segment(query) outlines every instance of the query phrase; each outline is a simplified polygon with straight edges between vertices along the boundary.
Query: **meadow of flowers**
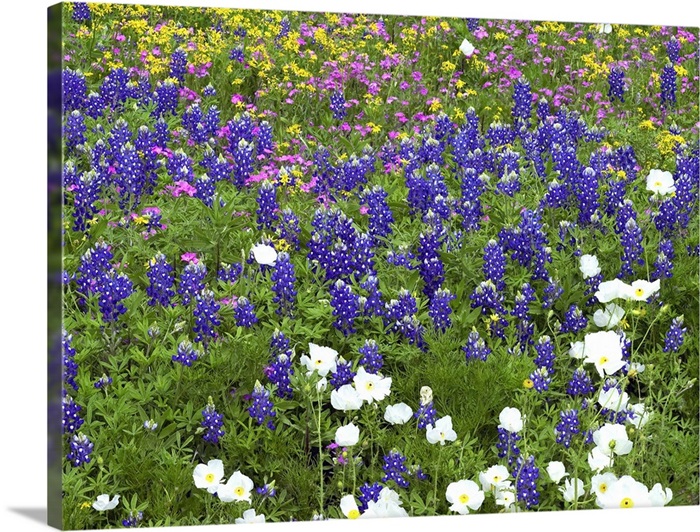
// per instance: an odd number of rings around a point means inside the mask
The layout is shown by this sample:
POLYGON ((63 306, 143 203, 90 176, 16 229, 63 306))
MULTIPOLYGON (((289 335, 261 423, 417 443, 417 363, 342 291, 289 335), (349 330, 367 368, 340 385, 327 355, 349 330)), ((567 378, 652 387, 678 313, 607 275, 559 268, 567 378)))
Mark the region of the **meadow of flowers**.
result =
POLYGON ((63 6, 62 61, 63 325, 60 441, 63 527, 73 529, 698 505, 698 219, 699 133, 698 28, 68 3, 63 6))

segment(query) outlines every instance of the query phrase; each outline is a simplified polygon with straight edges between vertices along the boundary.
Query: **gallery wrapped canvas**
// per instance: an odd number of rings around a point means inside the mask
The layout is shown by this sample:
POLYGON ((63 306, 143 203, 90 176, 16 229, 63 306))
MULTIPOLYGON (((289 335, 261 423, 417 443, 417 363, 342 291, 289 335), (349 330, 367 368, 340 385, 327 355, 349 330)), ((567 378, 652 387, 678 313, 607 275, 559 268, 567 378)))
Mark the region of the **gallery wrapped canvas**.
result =
POLYGON ((290 11, 73 2, 49 8, 49 23, 58 40, 49 43, 49 147, 50 223, 60 231, 49 289, 54 318, 49 357, 49 523, 61 529, 96 529, 431 516, 581 510, 698 505, 698 126, 698 28, 483 18, 290 11))

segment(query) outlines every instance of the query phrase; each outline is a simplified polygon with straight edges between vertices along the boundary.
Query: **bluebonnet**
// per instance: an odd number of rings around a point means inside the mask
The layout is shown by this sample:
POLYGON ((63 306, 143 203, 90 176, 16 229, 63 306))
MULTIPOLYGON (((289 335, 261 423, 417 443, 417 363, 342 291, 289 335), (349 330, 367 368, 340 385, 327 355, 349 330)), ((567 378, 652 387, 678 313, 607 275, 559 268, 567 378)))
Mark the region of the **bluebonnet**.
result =
POLYGON ((367 293, 362 310, 363 314, 366 318, 370 318, 374 316, 383 316, 384 305, 382 292, 379 290, 377 277, 373 275, 369 275, 360 285, 367 293))
POLYGON ((539 367, 543 367, 547 369, 549 373, 554 373, 554 364, 556 357, 554 350, 554 345, 549 336, 545 335, 540 337, 534 347, 537 354, 536 358, 534 360, 535 365, 539 367))
POLYGON ((154 92, 153 99, 156 104, 156 106, 152 113, 155 118, 162 118, 169 114, 175 115, 178 103, 178 89, 176 85, 167 79, 166 81, 158 83, 154 92))
POLYGON ((622 264, 620 274, 623 277, 629 277, 634 275, 633 265, 636 264, 642 266, 645 262, 643 256, 644 249, 642 243, 643 236, 641 231, 634 218, 629 218, 621 235, 620 239, 623 250, 622 257, 622 264))
POLYGON ((81 2, 76 2, 72 4, 73 11, 72 12, 72 18, 75 22, 80 23, 89 22, 91 19, 91 12, 89 7, 87 3, 81 2))
POLYGON ((253 171, 253 155, 254 145, 242 138, 235 146, 233 150, 234 168, 234 183, 239 190, 244 186, 246 180, 249 178, 253 171))
POLYGON ((201 425, 205 432, 203 438, 204 441, 215 445, 219 444, 219 440, 225 435, 225 431, 223 429, 223 414, 218 413, 215 409, 215 406, 211 397, 209 397, 207 405, 202 412, 203 418, 201 425))
POLYGON ((258 319, 253 304, 245 297, 240 297, 237 301, 237 305, 234 311, 234 315, 237 326, 247 327, 251 327, 258 322, 258 319))
POLYGON ((185 267, 180 277, 177 293, 181 296, 181 300, 183 305, 189 304, 193 297, 204 289, 204 278, 207 272, 206 267, 203 262, 199 262, 195 263, 191 260, 185 267))
POLYGON ((275 294, 273 300, 278 306, 275 312, 280 315, 292 317, 295 305, 295 300, 297 293, 295 286, 296 278, 294 266, 290 260, 289 254, 285 252, 280 252, 275 263, 274 270, 271 275, 271 280, 273 283, 272 289, 275 294))
POLYGON ((202 92, 203 96, 208 97, 212 97, 216 96, 217 92, 214 86, 209 83, 203 90, 202 92))
POLYGON ((70 450, 66 458, 70 461, 74 467, 79 467, 91 461, 91 454, 94 448, 94 444, 89 439, 89 438, 82 433, 79 433, 72 436, 69 442, 69 446, 70 450))
POLYGON ((147 276, 149 280, 149 285, 145 291, 150 298, 148 303, 151 307, 157 304, 167 307, 171 305, 171 300, 175 293, 172 288, 174 284, 173 268, 167 261, 165 255, 159 252, 149 261, 149 267, 147 271, 147 276))
POLYGON ((368 373, 377 374, 383 368, 383 356, 379 353, 378 346, 375 340, 369 338, 359 349, 360 356, 359 365, 364 367, 365 371, 368 373))
POLYGON ((663 69, 660 77, 661 99, 661 105, 665 107, 670 106, 675 106, 676 102, 676 86, 677 76, 675 68, 671 64, 667 64, 663 69))
POLYGON ((495 239, 491 239, 484 248, 483 257, 483 270, 485 279, 491 281, 499 292, 505 288, 504 276, 505 276, 506 259, 501 246, 495 239))
POLYGON ((387 483, 391 481, 394 481, 398 487, 405 488, 409 486, 409 481, 403 476, 408 474, 408 467, 405 465, 406 457, 396 450, 392 450, 386 455, 384 455, 384 463, 382 467, 384 474, 382 478, 382 482, 387 483))
POLYGON ((184 366, 191 367, 194 361, 196 361, 201 354, 195 350, 191 342, 185 340, 178 345, 177 354, 172 356, 172 360, 181 364, 184 366))
POLYGON ((364 198, 368 205, 369 223, 369 233, 375 239, 382 239, 390 235, 392 231, 391 226, 394 220, 393 215, 386 201, 387 194, 381 186, 376 185, 364 194, 364 198))
POLYGON ((278 222, 278 217, 277 212, 279 209, 276 198, 276 188, 272 183, 266 180, 261 185, 258 192, 257 224, 258 230, 267 229, 273 229, 274 225, 278 222))
POLYGON ((433 325, 436 330, 444 332, 447 328, 451 327, 450 315, 453 311, 450 307, 450 303, 456 296, 446 289, 437 289, 430 301, 429 314, 433 322, 433 325))
POLYGON ((194 310, 195 324, 192 331, 196 333, 195 342, 202 342, 206 349, 211 339, 217 336, 214 328, 219 326, 221 322, 218 316, 218 312, 220 305, 215 299, 214 291, 205 289, 195 295, 196 305, 194 310))
POLYGON ((65 388, 66 386, 70 386, 76 391, 78 390, 78 386, 75 380, 78 372, 78 366, 75 360, 76 349, 72 345, 73 337, 64 330, 62 332, 63 369, 63 374, 64 394, 66 393, 65 388))
POLYGON ((654 271, 651 276, 651 280, 673 277, 673 259, 675 258, 675 254, 672 240, 665 239, 660 241, 658 251, 657 257, 654 263, 654 271))
POLYGON ((358 508, 363 512, 367 510, 369 501, 376 502, 379 500, 379 496, 384 486, 383 486, 377 482, 370 484, 366 482, 365 484, 359 487, 360 495, 358 496, 359 502, 358 508))
POLYGON ((94 170, 81 173, 77 181, 73 186, 74 207, 73 212, 74 219, 73 230, 83 232, 88 229, 88 223, 98 211, 96 203, 99 198, 101 187, 101 182, 94 170))
POLYGON ((529 509, 539 504, 540 493, 537 489, 537 481, 539 478, 539 469, 535 464, 534 456, 531 455, 524 459, 520 456, 512 473, 513 477, 517 479, 516 484, 516 495, 517 501, 525 503, 526 508, 529 509))
POLYGON ((678 352, 684 341, 684 336, 687 331, 687 327, 683 327, 684 321, 683 315, 673 318, 671 325, 665 337, 663 352, 678 352))
POLYGON ((589 322, 577 305, 571 304, 565 315, 564 320, 561 326, 560 332, 565 333, 576 333, 584 330, 589 322))
POLYGON ((345 106, 346 102, 342 91, 337 90, 332 92, 330 96, 330 109, 333 114, 333 118, 337 120, 343 120, 347 113, 345 106))
POLYGON ((414 414, 413 417, 417 419, 417 425, 419 429, 425 429, 429 425, 434 425, 437 418, 437 412, 435 408, 432 400, 424 404, 422 402, 419 407, 414 414))
POLYGON ((549 385, 551 381, 550 373, 546 367, 538 367, 530 374, 529 378, 533 385, 533 388, 539 393, 549 390, 549 385))
POLYGON ((83 107, 85 115, 91 117, 89 118, 97 119, 103 115, 105 107, 105 103, 103 98, 96 92, 92 91, 87 96, 84 101, 83 107))
POLYGON ((354 320, 358 317, 359 311, 359 305, 358 296, 352 292, 351 286, 339 279, 330 287, 331 304, 335 318, 333 325, 346 336, 353 334, 356 330, 354 324, 354 320))
POLYGON ((271 341, 271 352, 269 365, 265 369, 265 373, 271 383, 276 385, 275 394, 281 398, 293 398, 293 390, 291 386, 290 378, 294 373, 292 366, 292 352, 289 346, 289 339, 280 331, 277 328, 273 333, 271 341))
POLYGON ((532 111, 532 95, 529 82, 523 77, 521 77, 514 83, 513 101, 512 114, 514 121, 517 124, 522 123, 528 126, 532 111))
POLYGON ((556 442, 562 445, 566 448, 570 447, 573 435, 580 434, 580 422, 578 416, 578 410, 574 409, 564 410, 560 412, 560 420, 555 428, 556 442))
POLYGON ((595 390, 590 377, 584 368, 577 368, 574 372, 572 377, 567 386, 567 394, 571 396, 583 396, 588 395, 595 390))
POLYGON ((245 63, 245 56, 244 49, 243 45, 238 45, 231 49, 229 53, 229 60, 236 61, 240 63, 245 63))
POLYGON ((256 492, 263 498, 271 498, 276 496, 277 492, 274 486, 274 481, 271 483, 267 483, 260 487, 256 488, 256 492))
POLYGON ((491 350, 480 336, 477 330, 474 327, 468 336, 466 345, 462 348, 465 354, 466 361, 468 362, 472 360, 479 360, 486 361, 488 356, 491 352, 491 350))
POLYGON ((340 357, 336 365, 336 370, 332 372, 329 381, 335 390, 337 390, 342 386, 346 384, 351 383, 356 373, 352 371, 352 363, 347 361, 340 357))
POLYGON ((680 63, 680 43, 675 36, 672 36, 666 44, 666 49, 668 57, 670 64, 674 65, 680 63))
POLYGON ((289 20, 287 16, 284 16, 280 22, 280 27, 279 31, 274 40, 275 44, 279 47, 279 41, 284 38, 288 35, 291 29, 291 25, 289 20))
POLYGON ((225 263, 221 263, 220 267, 217 273, 218 280, 232 284, 235 283, 242 273, 243 269, 243 265, 239 262, 231 264, 225 263))
POLYGON ((476 31, 477 28, 478 30, 479 19, 477 18, 467 18, 466 21, 468 30, 472 32, 476 31))
POLYGON ((598 192, 599 178, 596 171, 592 167, 587 167, 582 172, 577 182, 576 191, 576 202, 579 208, 579 216, 578 220, 581 225, 590 225, 596 214, 599 207, 598 196, 598 192))
POLYGON ((542 308, 551 308, 554 304, 562 295, 564 291, 559 280, 555 278, 550 277, 546 286, 543 291, 544 297, 542 304, 542 308))
POLYGON ((116 321, 118 317, 126 312, 126 306, 121 302, 133 293, 133 283, 125 273, 117 274, 116 271, 111 271, 103 276, 100 280, 97 290, 99 294, 98 303, 104 321, 116 321))
POLYGON ((609 87, 608 92, 608 97, 612 103, 617 99, 621 102, 624 102, 624 72, 618 67, 614 67, 610 69, 608 76, 608 83, 609 87))
POLYGON ((74 433, 83 425, 84 421, 79 415, 81 408, 74 400, 71 396, 64 396, 62 400, 62 431, 64 434, 69 433, 74 433))
POLYGON ((256 147, 256 154, 258 158, 265 157, 274 152, 275 146, 273 138, 273 133, 272 126, 266 121, 261 121, 258 127, 256 147))
POLYGON ((256 381, 252 395, 253 404, 248 408, 248 412, 251 418, 255 419, 259 426, 265 423, 268 429, 275 430, 274 419, 276 417, 276 413, 274 410, 274 406, 270 398, 270 392, 262 386, 260 382, 256 381))
POLYGON ((140 522, 143 520, 144 516, 143 511, 138 511, 136 512, 130 511, 128 517, 122 520, 122 526, 130 528, 138 527, 140 522))
POLYGON ((286 208, 281 211, 281 215, 279 223, 276 228, 276 232, 280 239, 284 240, 291 248, 297 251, 300 249, 299 236, 300 230, 298 218, 291 209, 286 208))
POLYGON ((469 297, 472 301, 471 308, 481 307, 482 314, 486 315, 491 310, 500 315, 506 315, 506 310, 503 304, 503 296, 497 291, 496 287, 492 281, 487 280, 481 282, 475 289, 469 297))
POLYGON ((516 458, 519 459, 520 451, 517 443, 521 438, 521 436, 515 432, 511 432, 501 426, 497 427, 498 437, 498 441, 496 445, 498 452, 498 457, 501 458, 508 457, 508 465, 511 467, 516 458))
POLYGON ((63 129, 65 146, 68 152, 73 152, 77 146, 83 144, 87 141, 87 137, 85 135, 87 128, 85 124, 83 115, 79 110, 75 110, 67 115, 65 125, 63 129))
POLYGON ((97 389, 102 389, 109 385, 113 382, 112 378, 103 373, 103 375, 94 383, 94 387, 97 389))
POLYGON ((178 48, 172 53, 169 68, 169 73, 168 77, 176 79, 182 84, 184 83, 184 77, 186 72, 187 58, 187 54, 185 50, 181 48, 178 48))

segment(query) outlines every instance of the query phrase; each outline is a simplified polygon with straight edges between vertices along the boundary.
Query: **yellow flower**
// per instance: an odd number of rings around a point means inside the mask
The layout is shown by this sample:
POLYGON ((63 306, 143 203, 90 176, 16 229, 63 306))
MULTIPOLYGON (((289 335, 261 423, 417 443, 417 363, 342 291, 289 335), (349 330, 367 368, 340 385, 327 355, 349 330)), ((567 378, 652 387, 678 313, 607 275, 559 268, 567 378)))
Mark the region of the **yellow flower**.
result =
POLYGON ((528 378, 523 381, 523 387, 527 388, 525 389, 530 389, 534 387, 534 382, 530 379, 528 378))
POLYGON ((438 99, 434 99, 431 104, 430 103, 429 109, 431 112, 435 112, 439 111, 442 107, 441 103, 438 99))
POLYGON ((642 129, 654 130, 656 128, 652 121, 648 119, 643 121, 639 124, 639 128, 642 129))
POLYGON ((298 124, 293 124, 286 129, 287 133, 291 135, 299 135, 301 132, 301 126, 298 124))

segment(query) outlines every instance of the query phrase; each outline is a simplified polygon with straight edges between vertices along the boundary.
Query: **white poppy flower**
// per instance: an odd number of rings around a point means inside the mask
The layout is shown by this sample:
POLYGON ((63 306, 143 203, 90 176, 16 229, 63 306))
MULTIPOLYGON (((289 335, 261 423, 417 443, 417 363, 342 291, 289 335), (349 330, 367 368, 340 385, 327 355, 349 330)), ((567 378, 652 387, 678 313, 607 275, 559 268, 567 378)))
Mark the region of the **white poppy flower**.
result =
POLYGON ((352 410, 356 410, 360 409, 363 403, 362 399, 355 388, 350 383, 342 386, 337 390, 333 390, 331 393, 331 405, 337 410, 341 410, 345 411, 352 410))
POLYGON ((434 444, 439 442, 441 445, 445 445, 445 441, 454 441, 457 439, 457 435, 452 426, 451 416, 445 416, 437 420, 434 427, 430 424, 427 425, 426 430, 426 437, 429 443, 434 444))
POLYGON ((620 412, 627 409, 629 398, 628 394, 625 392, 620 392, 616 387, 612 387, 607 390, 601 390, 599 394, 598 403, 601 407, 606 408, 615 412, 620 412))
POLYGON ((300 361, 307 369, 307 376, 310 376, 314 371, 318 372, 319 376, 324 377, 330 372, 335 372, 337 365, 338 352, 331 348, 317 345, 313 343, 309 343, 309 356, 304 355, 300 357, 300 361))
POLYGON ((646 507, 652 506, 648 488, 643 484, 637 481, 631 476, 625 475, 610 485, 605 493, 598 497, 596 502, 600 507, 605 509, 612 508, 623 508, 646 507))
POLYGON ((607 467, 612 467, 613 463, 613 458, 604 454, 599 447, 594 447, 588 455, 587 460, 590 467, 592 471, 601 471, 607 467))
POLYGON ((481 506, 485 497, 484 492, 480 490, 477 484, 470 480, 461 480, 449 484, 446 490, 446 498, 449 503, 452 503, 449 509, 463 515, 468 514, 470 509, 474 511, 478 510, 481 506))
POLYGON ((102 494, 97 497, 96 501, 93 502, 92 506, 95 510, 100 511, 105 511, 113 509, 119 504, 120 495, 116 495, 110 500, 109 494, 102 494))
POLYGON ((245 501, 251 503, 251 493, 254 487, 252 480, 248 477, 244 475, 239 471, 236 471, 231 477, 226 484, 221 484, 216 492, 221 502, 245 501))
POLYGON ((255 509, 251 508, 244 511, 241 518, 236 518, 234 521, 235 524, 242 524, 265 523, 265 517, 263 514, 257 515, 255 509))
POLYGON ((599 23, 601 24, 597 24, 598 33, 603 34, 608 34, 612 32, 612 25, 607 23, 599 23))
POLYGON ((359 509, 357 504, 353 495, 346 495, 341 498, 340 503, 340 508, 343 513, 347 518, 352 519, 357 519, 360 515, 359 509))
POLYGON ((652 506, 665 506, 671 501, 673 494, 671 488, 666 488, 664 489, 660 483, 656 483, 649 492, 650 501, 652 506))
POLYGON ((624 309, 614 303, 609 303, 605 306, 605 310, 600 309, 596 310, 593 316, 594 323, 601 328, 611 329, 616 326, 625 315, 624 309))
POLYGON ((593 440, 602 453, 609 457, 615 454, 620 456, 628 454, 632 449, 633 444, 629 439, 626 429, 623 425, 607 423, 593 433, 593 440))
POLYGON ((503 428, 509 432, 516 433, 523 429, 523 420, 520 412, 517 408, 505 407, 499 415, 499 420, 500 422, 499 427, 503 428))
POLYGON ((571 357, 575 359, 579 359, 579 360, 584 358, 584 341, 578 341, 570 344, 571 348, 569 349, 568 353, 571 357))
POLYGON ((258 264, 265 265, 274 265, 277 259, 277 253, 275 249, 271 246, 263 244, 258 244, 252 247, 252 251, 254 258, 258 264))
POLYGON ((646 406, 642 403, 638 403, 631 406, 630 408, 633 413, 630 419, 631 424, 638 429, 644 427, 649 420, 650 416, 650 412, 646 410, 646 406))
POLYGON ((515 499, 515 492, 512 486, 511 482, 507 482, 502 486, 496 488, 494 492, 494 501, 497 506, 503 506, 506 511, 515 511, 518 507, 514 505, 515 499))
POLYGON ((675 192, 674 180, 671 172, 665 171, 658 169, 652 169, 646 179, 646 189, 661 196, 675 192))
POLYGON ((428 386, 422 386, 420 392, 420 401, 421 405, 425 405, 429 404, 432 400, 433 398, 433 394, 432 389, 428 386))
POLYGON ((584 339, 584 363, 593 363, 600 376, 611 375, 621 369, 625 364, 623 358, 621 339, 619 335, 613 331, 601 331, 587 334, 584 339))
POLYGON ((335 443, 342 447, 343 446, 352 446, 358 443, 359 437, 360 432, 358 427, 351 422, 347 425, 342 426, 337 429, 335 435, 335 443))
POLYGON ((616 278, 610 281, 601 282, 598 286, 598 290, 594 294, 600 303, 606 303, 619 298, 627 300, 631 299, 631 293, 632 289, 631 286, 616 278))
POLYGON ((606 472, 606 473, 594 475, 591 479, 591 491, 596 494, 597 498, 606 493, 610 485, 617 481, 617 477, 614 473, 610 472, 606 472))
POLYGON ((565 479, 564 486, 559 488, 559 490, 562 494, 565 501, 572 502, 582 497, 585 493, 584 485, 583 481, 577 478, 570 479, 565 479))
POLYGON ((224 468, 223 463, 220 459, 209 460, 207 464, 200 464, 196 466, 193 475, 193 479, 196 487, 206 489, 210 493, 215 493, 224 475, 224 468))
POLYGON ((547 472, 550 478, 553 482, 558 484, 564 476, 568 476, 568 473, 566 472, 564 464, 560 461, 550 461, 546 469, 547 472))
POLYGON ((459 48, 459 49, 467 58, 471 57, 474 53, 475 51, 475 47, 466 39, 464 39, 461 44, 459 48))
POLYGON ((391 385, 392 381, 391 377, 382 377, 376 374, 367 373, 364 367, 360 366, 353 380, 357 392, 364 402, 372 403, 375 400, 380 401, 387 397, 390 393, 391 385))
POLYGON ((502 465, 494 465, 479 474, 479 479, 482 485, 482 489, 485 491, 491 491, 492 489, 496 489, 507 486, 509 483, 507 480, 510 475, 508 469, 502 465))
POLYGON ((327 388, 328 382, 326 378, 327 377, 323 377, 316 383, 316 388, 319 393, 325 391, 327 388))
POLYGON ((585 254, 580 257, 579 262, 580 266, 579 267, 584 279, 592 277, 598 275, 601 271, 597 257, 593 255, 585 254))
POLYGON ((405 517, 409 515, 403 507, 398 494, 390 488, 384 487, 381 491, 378 500, 375 502, 370 500, 367 506, 367 510, 362 514, 361 518, 405 517))
POLYGON ((633 362, 629 364, 628 374, 631 378, 645 371, 645 365, 637 362, 633 362))
POLYGON ((412 409, 406 403, 399 403, 397 404, 387 406, 385 411, 384 418, 387 421, 392 424, 405 424, 411 417, 413 413, 412 409))
POLYGON ((660 290, 660 280, 658 279, 651 283, 645 280, 636 280, 631 284, 630 299, 637 301, 645 301, 660 290))

